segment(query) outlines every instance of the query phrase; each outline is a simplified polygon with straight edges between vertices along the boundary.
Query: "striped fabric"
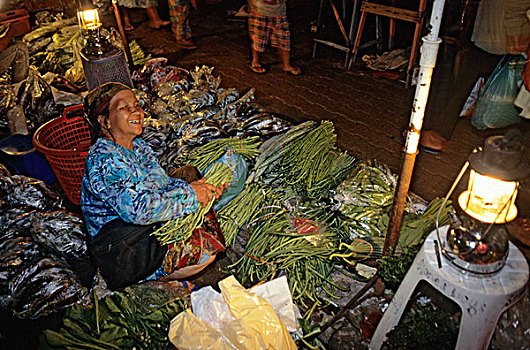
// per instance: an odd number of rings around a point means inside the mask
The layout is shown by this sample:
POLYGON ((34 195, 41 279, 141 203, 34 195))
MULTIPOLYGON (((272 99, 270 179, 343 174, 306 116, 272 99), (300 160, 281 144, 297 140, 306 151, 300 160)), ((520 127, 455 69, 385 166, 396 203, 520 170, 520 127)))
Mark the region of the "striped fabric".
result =
POLYGON ((249 26, 249 33, 251 41, 252 49, 258 52, 264 52, 269 42, 272 47, 279 48, 283 50, 290 51, 290 33, 288 20, 285 14, 278 17, 270 17, 251 12, 248 20, 249 26))

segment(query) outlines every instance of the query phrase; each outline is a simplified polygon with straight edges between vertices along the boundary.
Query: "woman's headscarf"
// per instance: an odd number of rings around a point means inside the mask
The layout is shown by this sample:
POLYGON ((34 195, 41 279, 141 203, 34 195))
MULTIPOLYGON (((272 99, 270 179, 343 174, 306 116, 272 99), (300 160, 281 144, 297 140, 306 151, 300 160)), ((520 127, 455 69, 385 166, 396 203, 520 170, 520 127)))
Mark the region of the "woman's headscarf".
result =
POLYGON ((108 117, 109 112, 108 108, 111 100, 117 93, 123 90, 132 90, 131 88, 121 83, 115 82, 109 82, 98 87, 89 92, 84 99, 84 108, 88 123, 91 127, 91 131, 92 145, 98 138, 103 136, 101 129, 101 126, 97 118, 100 114, 108 117))

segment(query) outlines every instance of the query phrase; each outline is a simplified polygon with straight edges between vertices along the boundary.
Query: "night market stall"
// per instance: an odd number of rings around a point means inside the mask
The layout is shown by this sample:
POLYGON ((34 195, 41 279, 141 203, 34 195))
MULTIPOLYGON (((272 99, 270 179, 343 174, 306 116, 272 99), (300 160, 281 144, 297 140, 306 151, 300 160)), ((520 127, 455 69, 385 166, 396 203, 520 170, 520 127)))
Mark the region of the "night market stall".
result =
MULTIPOLYGON (((392 255, 383 257, 384 241, 390 219, 397 178, 384 165, 356 159, 337 147, 335 130, 331 122, 306 122, 297 125, 261 109, 253 101, 253 89, 245 93, 222 86, 212 67, 183 68, 169 65, 164 58, 151 59, 129 42, 137 67, 130 76, 139 102, 147 115, 142 137, 155 151, 162 166, 168 173, 183 164, 193 164, 208 175, 206 166, 227 152, 241 155, 237 175, 245 180, 231 185, 230 199, 215 204, 231 263, 226 269, 246 288, 285 275, 294 305, 299 311, 299 331, 291 333, 299 348, 325 347, 333 338, 323 332, 336 322, 342 310, 356 307, 368 300, 358 311, 355 322, 362 331, 355 341, 367 346, 381 312, 399 286, 423 241, 435 228, 437 214, 440 227, 450 222, 448 205, 441 198, 428 203, 414 196, 407 198, 398 240, 392 255), (372 277, 377 273, 385 283, 386 289, 372 277)), ((43 333, 41 344, 44 348, 86 347, 91 348, 161 348, 170 344, 167 336, 171 319, 190 306, 189 293, 169 283, 154 285, 139 284, 112 293, 91 265, 86 246, 86 229, 76 207, 76 193, 68 191, 63 183, 49 186, 42 181, 2 169, 2 201, 1 284, 2 308, 23 319, 37 319, 51 315, 63 315, 61 326, 43 333)), ((2 107, 7 111, 20 106, 26 119, 29 133, 65 114, 64 105, 77 105, 86 89, 79 57, 79 28, 75 19, 53 18, 56 14, 47 14, 52 17, 26 35, 32 62, 41 68, 31 69, 27 80, 18 87, 6 84, 2 107)), ((435 323, 440 327, 431 331, 429 341, 438 336, 440 349, 455 342, 458 323, 453 315, 436 310, 428 298, 422 297, 403 322, 421 319, 423 327, 435 323)), ((179 241, 197 226, 203 212, 171 223, 155 233, 161 244, 179 241)), ((422 339, 417 327, 412 337, 402 328, 389 335, 389 347, 422 339)), ((102 34, 119 47, 119 36, 111 31, 102 34)), ((55 176, 61 177, 50 161, 55 176)))

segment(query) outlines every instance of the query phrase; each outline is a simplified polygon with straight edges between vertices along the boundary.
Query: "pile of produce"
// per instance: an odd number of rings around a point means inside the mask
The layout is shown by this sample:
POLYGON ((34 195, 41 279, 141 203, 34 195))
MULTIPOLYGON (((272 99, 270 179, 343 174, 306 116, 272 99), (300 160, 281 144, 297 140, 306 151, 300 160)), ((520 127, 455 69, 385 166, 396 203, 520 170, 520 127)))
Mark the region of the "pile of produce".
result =
POLYGON ((62 199, 41 181, 17 175, 12 176, 2 166, 0 178, 0 204, 1 208, 0 223, 0 309, 5 310, 12 310, 14 314, 21 318, 36 318, 44 316, 71 305, 85 298, 88 292, 82 283, 90 284, 95 271, 89 261, 87 251, 85 226, 80 218, 67 212, 62 205, 62 199))
POLYGON ((260 111, 248 103, 254 98, 252 89, 241 97, 237 90, 221 88, 219 78, 214 76, 212 67, 197 67, 189 72, 181 68, 167 65, 167 58, 152 59, 140 70, 133 74, 134 85, 141 91, 137 94, 140 98, 141 105, 148 116, 142 136, 155 151, 163 167, 170 171, 186 162, 188 153, 193 149, 214 140, 228 138, 241 140, 256 136, 263 140, 285 131, 292 126, 288 122, 269 113, 260 111))
POLYGON ((100 300, 94 295, 89 305, 76 305, 68 309, 63 319, 63 325, 58 331, 45 330, 40 349, 151 349, 155 350, 167 348, 168 342, 167 337, 170 320, 187 307, 184 299, 170 300, 151 310, 145 310, 145 300, 136 301, 129 293, 117 292, 112 295, 108 295, 100 300))
POLYGON ((282 209, 269 216, 263 216, 252 222, 247 229, 248 238, 246 242, 244 255, 233 266, 242 283, 250 282, 252 284, 262 281, 270 280, 281 274, 287 275, 293 300, 310 314, 314 308, 327 304, 327 299, 333 296, 333 289, 342 288, 330 279, 331 273, 335 267, 330 257, 336 249, 336 235, 324 231, 322 227, 300 218, 294 218, 282 209))
MULTIPOLYGON (((60 18, 51 17, 50 21, 43 22, 23 37, 23 41, 27 44, 30 55, 30 64, 36 67, 42 74, 50 72, 65 76, 74 77, 73 80, 81 85, 82 81, 78 76, 67 72, 76 64, 80 66, 80 62, 75 63, 80 59, 79 54, 81 46, 80 30, 76 18, 68 18, 64 19, 60 18)), ((146 55, 136 41, 132 40, 129 45, 134 66, 141 66, 151 58, 151 55, 146 55)), ((114 29, 108 30, 101 28, 101 35, 111 44, 120 48, 124 48, 121 39, 114 29)), ((78 70, 78 74, 83 72, 78 70)))

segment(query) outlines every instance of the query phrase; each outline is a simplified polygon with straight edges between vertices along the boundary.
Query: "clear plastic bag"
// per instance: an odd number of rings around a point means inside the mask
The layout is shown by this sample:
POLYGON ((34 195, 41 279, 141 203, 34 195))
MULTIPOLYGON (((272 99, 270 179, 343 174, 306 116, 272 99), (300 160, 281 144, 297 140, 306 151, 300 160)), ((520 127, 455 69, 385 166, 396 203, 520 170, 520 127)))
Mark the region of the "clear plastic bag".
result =
POLYGON ((504 55, 486 82, 483 89, 479 95, 475 109, 473 113, 471 122, 473 126, 480 130, 484 130, 490 128, 501 128, 521 122, 522 118, 518 116, 518 112, 514 105, 514 101, 522 84, 522 71, 524 64, 524 59, 522 56, 504 55))

